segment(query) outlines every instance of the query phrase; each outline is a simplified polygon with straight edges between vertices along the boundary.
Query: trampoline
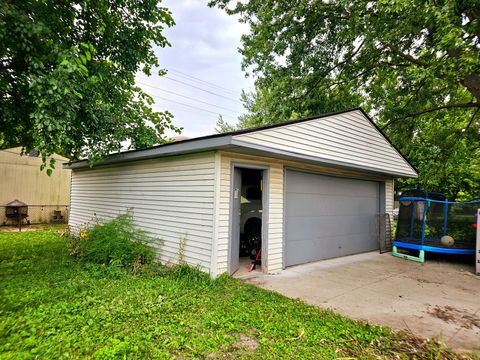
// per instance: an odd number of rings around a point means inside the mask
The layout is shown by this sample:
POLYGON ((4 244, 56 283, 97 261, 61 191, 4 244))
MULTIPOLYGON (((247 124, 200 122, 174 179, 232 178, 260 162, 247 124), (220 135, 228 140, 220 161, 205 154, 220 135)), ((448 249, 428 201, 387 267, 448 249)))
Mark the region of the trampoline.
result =
POLYGON ((421 262, 425 262, 425 252, 429 252, 466 255, 475 254, 476 243, 477 211, 480 206, 480 200, 465 202, 449 202, 444 194, 431 192, 427 193, 422 190, 409 190, 401 194, 398 220, 395 239, 393 243, 393 255, 406 259, 421 262), (412 253, 418 251, 418 256, 405 253, 405 251, 412 253))

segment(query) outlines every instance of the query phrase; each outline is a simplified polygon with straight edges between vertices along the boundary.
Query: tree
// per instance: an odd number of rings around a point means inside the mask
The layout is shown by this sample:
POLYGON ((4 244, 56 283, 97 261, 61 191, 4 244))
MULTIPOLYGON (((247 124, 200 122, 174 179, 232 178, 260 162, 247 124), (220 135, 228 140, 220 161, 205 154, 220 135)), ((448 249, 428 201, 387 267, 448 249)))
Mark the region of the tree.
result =
POLYGON ((451 201, 460 200, 468 200, 479 197, 480 172, 478 131, 465 131, 465 122, 463 117, 456 116, 454 112, 448 112, 440 118, 431 116, 418 118, 416 122, 410 122, 415 128, 416 135, 410 138, 411 130, 407 128, 399 128, 395 131, 391 131, 390 137, 393 142, 401 145, 403 151, 409 160, 414 163, 419 170, 419 179, 398 179, 396 183, 397 190, 417 188, 446 193, 451 201))
MULTIPOLYGON (((139 148, 162 142, 164 129, 176 129, 171 122, 171 113, 152 111, 153 99, 135 86, 135 74, 139 71, 149 74, 159 64, 154 52, 155 45, 162 48, 170 44, 162 34, 164 26, 172 26, 174 22, 169 11, 159 5, 159 0, 135 1, 108 1, 2 0, 0 4, 0 132, 0 148, 22 145, 25 151, 38 150, 45 162, 48 156, 54 153, 59 153, 73 159, 86 156, 93 161, 120 150, 122 142, 129 142, 131 148, 139 148)), ((55 165, 51 162, 49 172, 55 165)))
POLYGON ((442 190, 455 197, 457 190, 473 194, 480 189, 478 172, 480 100, 480 3, 476 0, 418 0, 298 1, 288 2, 251 0, 246 2, 235 2, 228 0, 212 0, 209 5, 225 9, 227 13, 240 15, 240 19, 250 25, 250 33, 242 37, 243 68, 256 75, 256 92, 243 98, 249 113, 240 119, 239 127, 273 122, 361 105, 375 116, 378 123, 419 168, 421 176, 417 182, 404 182, 404 186, 428 186, 433 177, 439 187, 434 190, 442 190), (456 178, 457 186, 447 186, 442 177, 427 169, 440 168, 445 164, 449 167, 448 173, 456 178), (450 152, 452 137, 446 134, 454 134, 461 146, 450 152), (429 159, 433 147, 444 155, 429 159))
POLYGON ((236 130, 236 128, 235 126, 230 124, 226 121, 224 120, 222 115, 219 115, 217 119, 215 131, 218 133, 223 133, 230 132, 236 130))

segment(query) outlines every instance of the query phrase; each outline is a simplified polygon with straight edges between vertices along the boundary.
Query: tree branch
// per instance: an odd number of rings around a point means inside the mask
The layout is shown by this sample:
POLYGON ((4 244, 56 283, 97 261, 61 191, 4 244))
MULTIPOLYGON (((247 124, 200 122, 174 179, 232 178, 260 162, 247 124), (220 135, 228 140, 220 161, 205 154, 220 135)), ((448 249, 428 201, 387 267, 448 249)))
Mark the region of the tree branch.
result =
POLYGON ((406 108, 415 97, 417 97, 419 92, 424 85, 425 85, 426 81, 427 78, 425 76, 421 81, 419 85, 415 91, 414 94, 411 95, 405 104, 402 108, 402 110, 405 110, 406 108))
POLYGON ((365 40, 362 40, 362 41, 358 47, 350 56, 346 58, 342 61, 333 66, 324 73, 324 75, 317 79, 314 83, 312 87, 311 87, 303 94, 294 98, 294 100, 298 100, 306 96, 317 87, 320 82, 325 79, 326 76, 341 65, 342 65, 348 62, 356 56, 361 49, 365 43, 365 40))
POLYGON ((461 82, 474 96, 477 100, 478 101, 480 101, 480 77, 478 74, 472 73, 471 74, 467 74, 461 82))
POLYGON ((408 67, 411 65, 402 63, 396 64, 391 62, 385 61, 380 60, 379 62, 378 60, 378 64, 383 65, 389 66, 392 67, 408 67))
POLYGON ((390 49, 393 53, 410 62, 424 68, 428 68, 430 65, 419 60, 408 54, 403 53, 402 51, 395 46, 390 44, 386 44, 386 47, 390 49))
POLYGON ((476 116, 480 110, 480 107, 478 107, 473 114, 469 122, 465 128, 465 130, 469 128, 472 124, 476 116))
POLYGON ((369 67, 369 68, 361 72, 354 75, 349 76, 348 80, 342 80, 334 82, 330 84, 329 84, 328 88, 333 89, 338 86, 342 84, 347 84, 356 79, 372 71, 375 67, 369 67))
POLYGON ((381 129, 383 130, 390 126, 392 124, 400 120, 404 120, 405 119, 422 115, 428 113, 435 112, 440 110, 456 108, 480 108, 480 103, 476 102, 468 102, 470 103, 453 104, 449 104, 432 108, 424 110, 409 114, 403 117, 393 119, 386 123, 381 129))

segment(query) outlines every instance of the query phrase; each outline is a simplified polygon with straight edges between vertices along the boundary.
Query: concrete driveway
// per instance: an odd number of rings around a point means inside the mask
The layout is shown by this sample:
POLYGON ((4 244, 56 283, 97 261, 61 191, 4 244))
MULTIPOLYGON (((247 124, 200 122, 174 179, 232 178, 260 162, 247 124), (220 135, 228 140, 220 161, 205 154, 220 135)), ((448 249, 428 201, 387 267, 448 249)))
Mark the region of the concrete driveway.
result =
POLYGON ((432 261, 421 264, 396 258, 389 254, 367 253, 358 255, 323 261, 288 268, 278 275, 263 275, 247 280, 264 288, 276 291, 291 298, 299 298, 308 303, 330 309, 354 319, 391 327, 397 330, 406 330, 424 338, 436 337, 450 347, 459 351, 480 351, 480 276, 473 275, 474 267, 452 263, 432 261))

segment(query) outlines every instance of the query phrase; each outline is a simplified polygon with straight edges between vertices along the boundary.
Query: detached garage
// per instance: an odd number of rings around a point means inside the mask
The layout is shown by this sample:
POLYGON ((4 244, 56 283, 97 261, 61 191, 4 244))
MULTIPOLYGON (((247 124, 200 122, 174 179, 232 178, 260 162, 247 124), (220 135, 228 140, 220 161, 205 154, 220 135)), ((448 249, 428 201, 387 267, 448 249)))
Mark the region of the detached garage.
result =
POLYGON ((257 128, 175 142, 150 148, 114 154, 91 168, 84 160, 65 166, 72 169, 70 227, 74 231, 95 218, 105 220, 131 210, 137 224, 157 238, 158 257, 162 262, 175 263, 182 251, 185 262, 200 267, 214 276, 226 272, 234 274, 245 270, 257 254, 262 272, 275 273, 288 266, 379 249, 375 216, 393 212, 393 177, 417 177, 417 172, 360 108, 346 111, 257 128))

